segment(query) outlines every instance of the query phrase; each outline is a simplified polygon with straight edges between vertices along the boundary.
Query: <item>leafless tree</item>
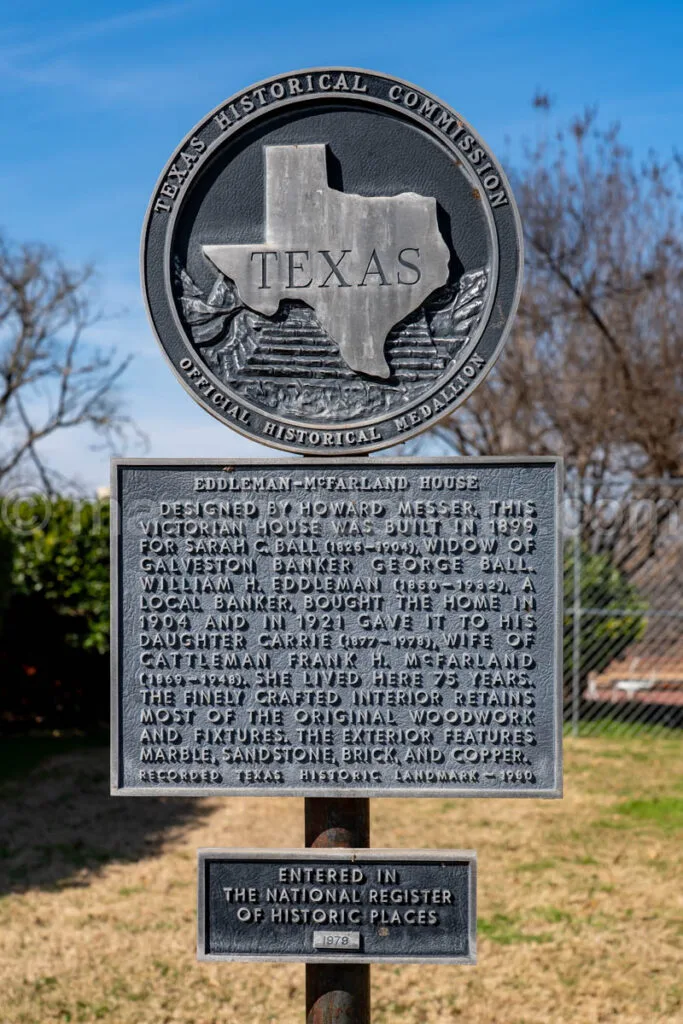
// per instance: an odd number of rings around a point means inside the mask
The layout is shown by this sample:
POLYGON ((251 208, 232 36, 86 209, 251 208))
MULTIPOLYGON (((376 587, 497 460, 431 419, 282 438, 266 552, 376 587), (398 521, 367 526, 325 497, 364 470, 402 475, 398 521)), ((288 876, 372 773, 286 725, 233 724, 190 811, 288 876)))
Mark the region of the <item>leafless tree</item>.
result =
POLYGON ((113 350, 100 350, 90 344, 87 332, 102 319, 93 298, 93 267, 88 265, 73 270, 50 248, 40 245, 15 245, 0 236, 0 490, 19 474, 36 476, 47 492, 52 494, 60 478, 41 455, 41 443, 59 431, 88 426, 107 445, 113 446, 121 442, 132 423, 122 410, 118 384, 129 363, 130 357, 120 359, 113 350))
MULTIPOLYGON (((540 140, 527 146, 512 181, 522 217, 526 249, 525 288, 513 333, 492 374, 462 408, 437 429, 462 454, 564 454, 570 480, 581 497, 584 519, 595 518, 605 491, 634 485, 667 508, 668 488, 644 483, 647 479, 683 476, 683 210, 681 202, 681 161, 674 156, 668 163, 651 154, 640 165, 621 141, 619 126, 602 128, 595 110, 589 110, 564 130, 543 132, 540 140)), ((547 96, 538 96, 534 104, 546 113, 550 106, 547 96)), ((619 534, 603 533, 603 545, 618 543, 619 534)))

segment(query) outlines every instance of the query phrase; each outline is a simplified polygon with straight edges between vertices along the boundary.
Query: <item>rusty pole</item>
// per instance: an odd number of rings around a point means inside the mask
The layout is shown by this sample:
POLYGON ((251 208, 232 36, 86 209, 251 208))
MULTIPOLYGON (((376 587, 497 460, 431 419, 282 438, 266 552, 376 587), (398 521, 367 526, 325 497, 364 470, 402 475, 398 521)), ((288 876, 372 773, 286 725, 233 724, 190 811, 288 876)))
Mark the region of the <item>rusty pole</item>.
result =
MULTIPOLYGON (((306 964, 306 1024, 370 1024, 370 966, 363 964, 306 964)), ((370 847, 369 817, 369 799, 339 799, 313 798, 305 800, 305 846, 315 848, 346 847, 370 847)))

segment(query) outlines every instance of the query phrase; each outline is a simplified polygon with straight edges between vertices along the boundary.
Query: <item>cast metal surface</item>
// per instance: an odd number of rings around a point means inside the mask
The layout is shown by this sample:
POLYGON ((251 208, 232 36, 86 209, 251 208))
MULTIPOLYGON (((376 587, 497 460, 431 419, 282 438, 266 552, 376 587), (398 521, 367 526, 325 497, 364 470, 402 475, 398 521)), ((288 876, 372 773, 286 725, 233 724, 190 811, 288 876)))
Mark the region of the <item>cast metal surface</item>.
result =
POLYGON ((112 499, 112 792, 126 794, 364 796, 559 796, 561 792, 561 545, 559 535, 560 463, 550 459, 337 460, 251 462, 123 460, 114 464, 112 499))
POLYGON ((263 244, 203 245, 204 254, 226 278, 234 282, 243 304, 267 318, 277 315, 283 300, 303 302, 313 310, 321 327, 338 347, 342 360, 351 371, 371 377, 388 378, 392 373, 383 353, 389 330, 420 306, 436 289, 448 283, 449 251, 438 230, 436 201, 412 193, 383 198, 347 195, 329 187, 325 145, 264 146, 266 189, 265 212, 265 240, 263 244), (397 258, 397 269, 391 280, 380 255, 389 252, 397 258), (337 250, 340 237, 347 248, 337 250))
MULTIPOLYGON (((302 850, 209 849, 199 851, 199 912, 198 957, 204 960, 293 961, 327 965, 385 963, 476 963, 476 855, 471 851, 443 850, 319 849, 302 850), (344 947, 316 949, 314 934, 321 931, 360 934, 360 951, 344 947)), ((306 998, 309 1011, 325 990, 342 988, 328 976, 321 984, 318 972, 312 972, 311 983, 320 987, 306 998)))
POLYGON ((424 429, 463 401, 491 368, 506 336, 519 299, 523 261, 521 227, 506 175, 472 127, 440 100, 396 78, 356 69, 330 68, 290 73, 253 86, 226 101, 201 121, 173 154, 154 191, 144 227, 141 253, 143 288, 151 321, 166 355, 185 388, 212 414, 247 436, 290 451, 321 456, 367 452, 391 445, 424 429))

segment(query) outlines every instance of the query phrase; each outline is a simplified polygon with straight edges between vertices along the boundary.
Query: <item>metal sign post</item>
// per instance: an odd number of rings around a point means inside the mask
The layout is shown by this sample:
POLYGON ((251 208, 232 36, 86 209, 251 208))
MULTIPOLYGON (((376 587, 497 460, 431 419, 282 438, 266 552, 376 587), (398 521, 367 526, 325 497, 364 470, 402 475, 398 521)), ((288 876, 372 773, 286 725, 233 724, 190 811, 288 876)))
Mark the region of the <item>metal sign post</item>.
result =
POLYGON ((561 465, 558 459, 365 459, 368 454, 410 438, 454 411, 486 376, 508 335, 521 292, 523 255, 521 223, 506 175, 476 131, 443 101, 401 79, 356 68, 314 68, 270 78, 231 97, 200 121, 174 152, 155 187, 142 234, 141 271, 149 318, 166 358, 185 389, 218 420, 249 438, 309 458, 293 460, 117 460, 112 467, 112 793, 124 795, 287 795, 305 798, 305 851, 203 850, 198 861, 198 958, 305 962, 307 1024, 369 1024, 371 962, 472 964, 476 957, 476 855, 471 851, 371 851, 370 796, 558 797, 561 793, 561 465))
MULTIPOLYGON (((370 1024, 370 965, 345 963, 324 965, 307 963, 306 968, 306 1024, 370 1024)), ((317 849, 370 847, 370 799, 349 798, 345 799, 307 798, 304 802, 305 847, 317 849)))

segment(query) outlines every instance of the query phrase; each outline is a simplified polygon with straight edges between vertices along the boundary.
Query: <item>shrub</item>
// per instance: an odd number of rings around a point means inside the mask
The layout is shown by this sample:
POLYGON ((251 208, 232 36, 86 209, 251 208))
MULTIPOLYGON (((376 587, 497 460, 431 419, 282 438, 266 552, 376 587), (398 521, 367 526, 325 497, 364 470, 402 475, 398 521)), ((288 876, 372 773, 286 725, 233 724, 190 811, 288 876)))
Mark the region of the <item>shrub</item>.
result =
POLYGON ((0 533, 0 575, 4 540, 11 536, 11 587, 3 621, 0 648, 0 729, 13 730, 29 727, 90 729, 106 723, 108 712, 108 660, 105 656, 109 645, 109 504, 56 499, 48 505, 44 499, 37 498, 4 506, 5 533, 0 533))
POLYGON ((12 585, 12 580, 13 558, 14 549, 10 532, 4 526, 0 526, 0 630, 2 627, 4 613, 9 603, 12 585))
MULTIPOLYGON (((603 615, 585 614, 581 616, 580 677, 583 682, 590 671, 599 672, 630 645, 642 637, 646 626, 645 614, 649 605, 637 588, 614 564, 606 554, 595 554, 582 546, 580 556, 580 601, 582 609, 597 608, 603 615)), ((573 616, 569 615, 574 599, 574 552, 572 544, 567 544, 564 555, 564 595, 565 609, 564 632, 564 678, 571 681, 573 670, 573 616)))
POLYGON ((40 600, 63 620, 65 643, 106 654, 109 644, 109 504, 99 502, 77 502, 67 499, 55 499, 47 508, 44 499, 33 499, 14 505, 12 523, 36 523, 33 529, 17 532, 14 544, 13 589, 16 595, 40 600))

